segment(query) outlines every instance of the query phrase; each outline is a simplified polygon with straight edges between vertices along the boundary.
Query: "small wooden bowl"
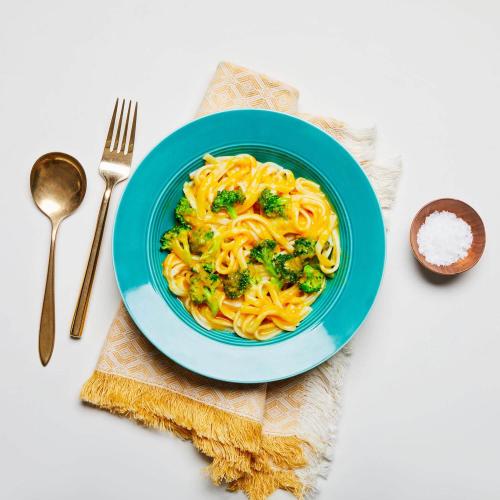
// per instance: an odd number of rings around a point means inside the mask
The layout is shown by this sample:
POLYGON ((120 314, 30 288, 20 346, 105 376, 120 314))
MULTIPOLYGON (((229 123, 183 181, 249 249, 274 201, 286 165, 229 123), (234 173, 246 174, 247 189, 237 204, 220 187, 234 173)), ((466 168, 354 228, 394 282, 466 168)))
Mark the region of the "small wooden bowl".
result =
POLYGON ((465 272, 474 266, 479 260, 484 250, 486 239, 485 228, 481 218, 473 208, 460 200, 448 198, 443 198, 431 202, 422 207, 413 220, 410 230, 410 241, 413 252, 416 258, 421 265, 427 269, 437 274, 450 276, 465 272), (458 217, 461 218, 470 225, 473 236, 473 242, 466 257, 448 266, 440 266, 432 264, 426 261, 424 256, 418 251, 417 235, 421 226, 425 221, 426 217, 436 211, 447 211, 453 213, 458 217))

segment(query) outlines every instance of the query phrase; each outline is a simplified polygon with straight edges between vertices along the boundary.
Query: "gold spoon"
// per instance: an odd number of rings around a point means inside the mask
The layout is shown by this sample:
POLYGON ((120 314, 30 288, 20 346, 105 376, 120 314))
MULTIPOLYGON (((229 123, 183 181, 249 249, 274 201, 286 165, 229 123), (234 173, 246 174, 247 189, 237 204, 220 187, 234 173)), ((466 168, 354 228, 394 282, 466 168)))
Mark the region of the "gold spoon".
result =
POLYGON ((83 200, 86 190, 86 175, 80 163, 74 158, 64 153, 54 152, 43 155, 37 160, 32 168, 30 178, 30 185, 33 198, 36 205, 51 221, 51 242, 45 291, 40 322, 39 337, 39 352, 42 365, 46 366, 50 359, 53 351, 55 335, 54 275, 55 241, 60 222, 73 213, 83 200))

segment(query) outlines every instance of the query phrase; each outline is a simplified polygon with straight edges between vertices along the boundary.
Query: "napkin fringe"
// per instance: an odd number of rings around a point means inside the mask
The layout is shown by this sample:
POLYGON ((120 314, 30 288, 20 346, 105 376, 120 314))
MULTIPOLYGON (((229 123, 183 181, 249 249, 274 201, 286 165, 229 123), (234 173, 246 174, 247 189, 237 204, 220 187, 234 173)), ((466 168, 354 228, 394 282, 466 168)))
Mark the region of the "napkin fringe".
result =
POLYGON ((389 216, 396 198, 397 189, 401 175, 402 167, 402 160, 400 156, 386 159, 382 162, 376 161, 370 161, 361 165, 369 179, 376 193, 383 213, 386 230, 389 226, 390 221, 389 216))
POLYGON ((113 413, 127 417, 145 426, 171 432, 183 439, 190 439, 200 452, 214 460, 207 469, 214 484, 226 484, 229 490, 242 489, 251 500, 262 500, 278 489, 287 490, 298 498, 303 498, 304 486, 293 470, 307 465, 304 449, 308 444, 297 436, 262 435, 261 424, 237 415, 230 415, 225 412, 159 386, 154 386, 129 378, 96 370, 84 385, 80 395, 82 401, 113 413))
POLYGON ((280 471, 276 471, 261 473, 255 473, 251 475, 246 475, 239 479, 229 484, 227 488, 230 491, 236 491, 241 490, 247 495, 250 500, 265 500, 273 493, 279 489, 289 492, 299 500, 303 500, 304 487, 293 471, 280 471))
POLYGON ((262 448, 257 456, 242 450, 226 447, 216 442, 205 440, 201 443, 196 437, 192 440, 201 452, 213 457, 213 463, 206 469, 215 485, 225 484, 230 491, 242 489, 251 500, 260 500, 265 498, 277 489, 283 489, 289 491, 299 499, 303 499, 304 486, 293 470, 305 466, 307 462, 303 454, 304 441, 294 436, 266 436, 262 441, 262 448))
POLYGON ((312 445, 306 448, 306 459, 308 463, 308 467, 301 469, 298 473, 299 478, 305 487, 304 497, 308 499, 313 498, 319 493, 318 479, 327 477, 333 458, 333 453, 337 438, 337 426, 340 418, 342 406, 342 388, 344 381, 345 373, 350 362, 350 347, 346 346, 332 358, 319 367, 306 378, 306 395, 303 405, 303 421, 307 423, 307 428, 302 430, 302 434, 312 445))
POLYGON ((251 463, 250 468, 247 472, 242 473, 238 464, 233 464, 217 456, 207 470, 214 484, 218 485, 225 484, 229 491, 243 490, 250 500, 260 500, 265 498, 278 489, 283 489, 288 491, 295 495, 297 499, 303 499, 303 495, 305 488, 303 484, 294 471, 286 468, 281 470, 272 467, 268 464, 251 463))
POLYGON ((219 483, 233 481, 244 474, 258 471, 271 472, 275 466, 287 469, 294 469, 302 467, 308 464, 303 451, 307 444, 301 439, 295 436, 264 436, 261 442, 261 447, 258 455, 212 440, 193 435, 192 440, 196 447, 204 454, 215 460, 208 469, 214 482, 219 483))
POLYGON ((308 121, 333 137, 341 143, 356 159, 360 164, 375 159, 377 131, 374 126, 370 127, 359 128, 353 127, 342 121, 331 117, 320 116, 307 113, 299 113, 295 114, 300 118, 308 121))
POLYGON ((303 440, 295 436, 264 435, 262 439, 259 455, 264 462, 271 462, 275 465, 282 468, 297 468, 307 466, 307 461, 304 452, 304 447, 309 445, 303 440))
POLYGON ((164 388, 147 384, 125 377, 96 370, 84 385, 80 395, 82 401, 137 421, 145 426, 173 432, 183 439, 192 439, 193 432, 199 437, 217 441, 222 445, 227 445, 251 452, 259 452, 262 431, 261 424, 241 416, 229 414, 215 407, 210 406, 164 388))
POLYGON ((226 483, 227 484, 240 478, 247 474, 252 474, 254 470, 253 458, 254 456, 250 453, 235 447, 212 440, 193 435, 192 437, 193 443, 198 450, 205 455, 212 458, 212 462, 206 469, 213 483, 219 485, 226 483))

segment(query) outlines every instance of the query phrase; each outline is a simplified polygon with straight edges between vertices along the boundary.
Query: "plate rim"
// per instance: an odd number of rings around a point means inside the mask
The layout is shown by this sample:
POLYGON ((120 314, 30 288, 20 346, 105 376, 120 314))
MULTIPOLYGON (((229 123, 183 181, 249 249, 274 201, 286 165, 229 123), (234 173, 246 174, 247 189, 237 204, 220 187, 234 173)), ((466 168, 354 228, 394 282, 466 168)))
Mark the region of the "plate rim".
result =
MULTIPOLYGON (((165 356, 180 366, 199 375, 215 380, 232 383, 255 384, 271 382, 290 378, 304 373, 318 366, 332 357, 346 345, 352 339, 366 319, 374 304, 383 280, 387 256, 386 245, 386 231, 380 202, 367 175, 353 156, 339 141, 315 124, 290 114, 272 110, 249 108, 242 108, 222 111, 203 116, 187 122, 179 127, 159 141, 142 159, 137 165, 122 194, 117 210, 113 226, 112 243, 112 254, 114 274, 123 304, 140 333, 145 336, 148 341, 165 356), (246 378, 221 376, 206 373, 203 369, 187 364, 167 353, 140 325, 143 321, 137 316, 134 308, 130 304, 126 293, 121 284, 117 262, 117 256, 118 222, 125 198, 133 177, 137 174, 142 165, 162 147, 165 142, 184 132, 189 127, 196 126, 201 122, 214 120, 224 116, 240 114, 244 113, 278 115, 312 128, 331 141, 345 153, 356 166, 364 178, 377 208, 377 218, 381 225, 380 238, 382 259, 379 265, 379 276, 368 305, 358 320, 352 332, 342 343, 336 344, 334 349, 312 363, 307 368, 301 367, 284 375, 273 377, 246 378)), ((303 332, 294 338, 307 335, 312 329, 303 332)), ((258 349, 267 346, 249 346, 248 349, 258 349)), ((164 299, 160 297, 170 311, 171 309, 164 299)), ((192 330, 189 326, 185 325, 187 329, 192 330)), ((219 345, 228 345, 218 342, 219 345)), ((320 170, 321 176, 325 174, 320 170)))

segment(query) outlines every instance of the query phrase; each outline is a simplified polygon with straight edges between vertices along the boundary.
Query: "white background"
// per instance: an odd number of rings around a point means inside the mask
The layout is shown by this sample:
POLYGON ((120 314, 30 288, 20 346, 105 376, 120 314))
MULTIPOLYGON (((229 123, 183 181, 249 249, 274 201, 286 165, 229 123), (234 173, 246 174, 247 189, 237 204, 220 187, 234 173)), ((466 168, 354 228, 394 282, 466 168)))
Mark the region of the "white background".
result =
MULTIPOLYGON (((219 60, 227 60, 260 70, 300 88, 302 111, 329 114, 361 125, 378 124, 381 154, 402 153, 404 172, 392 218, 385 277, 375 307, 355 338, 333 471, 322 488, 321 499, 448 500, 493 499, 499 496, 500 348, 499 260, 500 122, 500 3, 493 1, 289 1, 133 2, 1 1, 0 25, 0 272, 1 301, 0 318, 0 497, 6 499, 164 499, 235 498, 210 484, 200 471, 206 462, 187 444, 78 403, 79 388, 91 373, 119 299, 112 268, 110 236, 114 214, 123 186, 115 192, 83 340, 75 343, 67 334, 84 269, 103 185, 96 171, 114 98, 135 97, 141 104, 134 165, 161 139, 192 117, 219 60), (49 223, 30 201, 29 170, 38 156, 54 149, 74 154, 87 169, 88 193, 80 209, 62 225, 59 235, 56 273, 57 337, 51 365, 43 369, 38 361, 37 338, 49 243, 49 223), (447 282, 431 279, 420 271, 409 251, 408 232, 412 216, 425 202, 448 195, 471 203, 483 217, 487 230, 487 247, 481 263, 467 274, 447 282)), ((272 498, 288 498, 283 492, 272 498)))

